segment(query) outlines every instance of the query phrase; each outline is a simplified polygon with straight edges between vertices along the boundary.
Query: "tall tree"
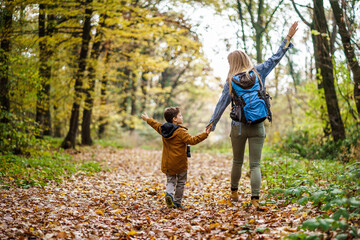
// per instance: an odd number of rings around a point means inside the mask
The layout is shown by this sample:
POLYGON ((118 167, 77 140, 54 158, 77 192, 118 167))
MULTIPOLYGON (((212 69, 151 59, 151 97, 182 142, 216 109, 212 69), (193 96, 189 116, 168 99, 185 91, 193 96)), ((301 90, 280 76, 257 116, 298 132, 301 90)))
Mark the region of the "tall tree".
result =
POLYGON ((354 81, 354 98, 358 114, 358 119, 360 119, 360 65, 357 59, 353 45, 351 42, 351 35, 345 23, 345 14, 343 10, 339 5, 338 0, 330 0, 330 2, 338 28, 339 28, 339 33, 341 37, 344 52, 350 68, 352 72, 354 81))
POLYGON ((36 115, 36 121, 40 127, 40 133, 39 137, 42 137, 44 135, 51 135, 51 126, 50 103, 50 90, 51 70, 51 66, 50 61, 52 57, 53 53, 53 48, 49 44, 49 39, 52 37, 55 30, 55 17, 53 13, 47 14, 47 8, 53 11, 54 7, 51 3, 50 5, 43 3, 39 4, 39 28, 38 32, 39 38, 39 72, 41 87, 37 94, 36 115))
MULTIPOLYGON (((257 63, 263 62, 263 37, 276 12, 282 4, 284 0, 279 0, 274 9, 270 9, 269 5, 265 4, 265 0, 260 0, 256 1, 252 0, 244 0, 243 3, 245 4, 247 12, 250 17, 250 21, 251 25, 255 32, 255 37, 254 35, 255 40, 256 56, 257 63)), ((241 5, 239 1, 237 1, 237 7, 240 18, 244 16, 241 5)), ((242 21, 243 23, 243 19, 239 19, 242 21)), ((244 32, 244 28, 242 31, 244 32)), ((242 27, 243 29, 243 24, 242 27)))
POLYGON ((102 14, 100 17, 100 23, 96 33, 93 46, 91 52, 89 65, 88 70, 88 87, 85 91, 85 107, 83 113, 82 128, 81 134, 82 138, 81 140, 83 145, 92 145, 93 142, 91 136, 91 128, 90 130, 92 112, 95 94, 95 90, 96 68, 97 64, 100 53, 101 47, 103 40, 103 34, 102 32, 105 25, 106 16, 102 14))
POLYGON ((75 87, 74 85, 75 95, 71 114, 69 130, 67 135, 60 146, 65 149, 70 148, 75 148, 76 137, 78 129, 79 121, 80 105, 82 100, 83 84, 84 76, 86 68, 87 58, 88 51, 91 38, 91 20, 93 12, 92 4, 92 0, 86 0, 85 5, 85 14, 83 27, 82 34, 82 41, 80 53, 78 61, 79 63, 78 69, 75 78, 75 87))
POLYGON ((111 56, 111 53, 109 49, 109 43, 108 43, 104 45, 105 59, 105 64, 104 62, 105 67, 105 71, 102 77, 101 83, 100 102, 100 114, 98 122, 99 120, 98 134, 99 138, 102 138, 105 132, 106 125, 108 124, 107 116, 105 116, 105 108, 107 101, 107 93, 106 89, 108 84, 108 71, 109 60, 111 56))
POLYGON ((149 82, 148 76, 149 72, 147 71, 141 73, 141 84, 140 84, 142 95, 140 102, 141 102, 140 111, 141 113, 145 111, 146 107, 147 99, 147 90, 148 80, 149 82))
POLYGON ((318 54, 319 58, 320 77, 322 81, 325 94, 325 98, 326 102, 328 115, 330 123, 332 136, 335 142, 342 139, 345 139, 345 130, 341 115, 335 88, 333 71, 333 67, 329 38, 328 28, 323 5, 323 0, 314 0, 314 23, 315 29, 319 34, 315 35, 316 41, 316 50, 318 54))
MULTIPOLYGON (((302 21, 311 29, 311 33, 313 33, 314 30, 315 32, 314 20, 316 16, 314 15, 314 11, 312 8, 312 21, 310 21, 306 20, 302 13, 298 10, 297 5, 294 0, 291 0, 291 1, 296 12, 302 21)), ((314 57, 316 73, 318 74, 320 67, 319 62, 319 58, 318 51, 316 51, 316 41, 317 39, 314 34, 311 34, 314 52, 314 57)), ((318 81, 317 80, 318 88, 319 89, 323 88, 322 87, 322 82, 318 81)))
MULTIPOLYGON (((10 0, 4 0, 4 8, 2 9, 1 30, 0 63, 0 111, 10 111, 9 87, 9 63, 10 65, 9 59, 11 48, 11 44, 12 22, 13 17, 14 1, 10 0)), ((1 119, 2 122, 6 122, 9 120, 5 117, 1 119)))
MULTIPOLYGON (((320 27, 316 28, 315 23, 319 21, 319 16, 316 15, 315 11, 315 7, 311 8, 307 6, 307 8, 311 10, 312 20, 310 21, 306 20, 303 14, 298 10, 297 5, 294 0, 291 0, 291 1, 296 12, 302 21, 310 28, 313 48, 314 54, 314 58, 316 74, 316 79, 317 87, 319 90, 324 88, 324 83, 321 68, 321 63, 320 52, 322 51, 318 51, 318 47, 321 47, 321 43, 319 43, 319 37, 321 37, 318 30, 316 29, 320 27)), ((323 126, 323 131, 325 135, 327 135, 331 134, 329 129, 328 126, 331 125, 330 122, 330 116, 326 113, 325 108, 324 106, 320 106, 320 112, 321 112, 320 116, 323 121, 325 121, 325 126, 323 126)), ((323 36, 328 36, 327 33, 323 36)), ((310 70, 310 74, 312 75, 311 71, 311 67, 310 70)), ((325 98, 325 103, 327 100, 327 98, 325 98)))

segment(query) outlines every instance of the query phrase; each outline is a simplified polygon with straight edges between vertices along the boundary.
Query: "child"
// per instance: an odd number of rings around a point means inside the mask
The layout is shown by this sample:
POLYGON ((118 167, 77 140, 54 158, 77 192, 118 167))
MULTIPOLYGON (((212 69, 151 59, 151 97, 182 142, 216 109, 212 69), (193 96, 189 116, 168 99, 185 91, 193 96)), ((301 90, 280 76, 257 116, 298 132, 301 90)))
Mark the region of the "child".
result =
POLYGON ((162 135, 163 145, 161 168, 162 172, 166 174, 167 179, 165 199, 166 203, 169 208, 177 208, 186 209, 181 204, 185 185, 187 178, 188 161, 187 156, 187 144, 194 145, 204 140, 209 136, 210 128, 207 129, 202 133, 194 137, 189 134, 186 127, 179 125, 183 123, 183 119, 179 107, 170 107, 165 109, 164 116, 167 122, 162 124, 151 118, 145 113, 140 116, 145 121, 160 134, 162 135))

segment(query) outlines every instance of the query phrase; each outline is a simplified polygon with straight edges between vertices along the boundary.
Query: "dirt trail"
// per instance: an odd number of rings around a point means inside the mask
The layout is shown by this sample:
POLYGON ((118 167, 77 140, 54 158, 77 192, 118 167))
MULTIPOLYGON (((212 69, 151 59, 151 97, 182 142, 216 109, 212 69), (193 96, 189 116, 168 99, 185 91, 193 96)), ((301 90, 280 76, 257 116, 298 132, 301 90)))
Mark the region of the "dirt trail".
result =
POLYGON ((78 160, 93 160, 100 161, 104 168, 109 169, 94 176, 87 176, 80 173, 60 184, 56 184, 41 188, 0 190, 0 239, 53 239, 57 238, 78 239, 124 239, 128 238, 147 239, 279 239, 296 230, 296 226, 306 218, 307 214, 304 209, 293 205, 284 206, 280 203, 266 205, 266 211, 256 211, 249 203, 250 196, 249 179, 245 177, 241 181, 239 203, 234 203, 229 200, 229 193, 231 161, 231 155, 192 154, 189 167, 188 180, 183 203, 189 209, 185 210, 167 209, 164 202, 165 176, 160 170, 161 151, 136 149, 130 150, 116 150, 109 148, 92 147, 80 152, 69 152, 78 160))

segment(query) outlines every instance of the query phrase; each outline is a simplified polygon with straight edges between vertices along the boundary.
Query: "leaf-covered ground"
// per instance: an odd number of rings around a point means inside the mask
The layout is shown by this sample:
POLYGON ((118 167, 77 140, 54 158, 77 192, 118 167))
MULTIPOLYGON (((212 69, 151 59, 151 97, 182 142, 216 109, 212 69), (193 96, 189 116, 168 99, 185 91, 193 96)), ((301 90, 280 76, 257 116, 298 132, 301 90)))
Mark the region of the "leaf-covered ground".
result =
POLYGON ((229 179, 232 159, 230 155, 223 155, 192 153, 183 204, 188 210, 167 209, 164 202, 165 176, 160 170, 161 151, 136 149, 130 150, 121 150, 94 147, 78 152, 69 152, 78 160, 91 160, 100 161, 103 168, 107 170, 93 176, 88 176, 80 172, 59 184, 51 184, 42 188, 0 190, 0 239, 53 239, 57 238, 78 239, 124 239, 129 238, 146 239, 281 239, 295 231, 297 226, 306 219, 317 213, 310 208, 294 205, 286 205, 280 201, 265 199, 267 189, 262 188, 263 194, 262 205, 266 208, 262 211, 258 211, 249 204, 250 196, 249 178, 243 173, 240 189, 240 201, 235 203, 229 200, 229 179))

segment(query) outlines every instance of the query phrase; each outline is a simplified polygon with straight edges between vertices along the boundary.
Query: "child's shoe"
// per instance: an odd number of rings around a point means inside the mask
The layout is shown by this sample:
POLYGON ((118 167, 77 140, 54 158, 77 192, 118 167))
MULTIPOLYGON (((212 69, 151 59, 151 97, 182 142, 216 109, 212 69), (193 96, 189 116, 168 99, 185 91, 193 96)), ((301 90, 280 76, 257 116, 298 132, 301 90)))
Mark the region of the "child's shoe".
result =
POLYGON ((239 198, 238 193, 238 192, 236 189, 235 191, 231 191, 231 193, 230 197, 232 201, 236 201, 237 202, 239 198))
POLYGON ((174 203, 176 208, 178 208, 182 210, 186 210, 187 208, 180 204, 174 203))
POLYGON ((168 208, 176 208, 175 204, 174 203, 173 196, 170 194, 166 193, 165 197, 165 201, 167 205, 168 208))

